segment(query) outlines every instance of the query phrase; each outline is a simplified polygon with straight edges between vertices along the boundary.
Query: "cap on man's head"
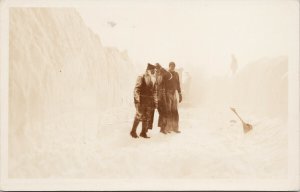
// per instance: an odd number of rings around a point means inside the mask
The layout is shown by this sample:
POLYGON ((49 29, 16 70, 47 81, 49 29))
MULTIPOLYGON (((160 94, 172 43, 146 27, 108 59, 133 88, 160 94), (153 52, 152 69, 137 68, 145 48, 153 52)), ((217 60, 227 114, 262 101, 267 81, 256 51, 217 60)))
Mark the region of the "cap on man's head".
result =
POLYGON ((149 63, 148 62, 147 69, 148 70, 150 70, 155 69, 155 65, 153 65, 149 63))
POLYGON ((174 62, 170 62, 169 65, 170 67, 172 65, 176 66, 174 62))

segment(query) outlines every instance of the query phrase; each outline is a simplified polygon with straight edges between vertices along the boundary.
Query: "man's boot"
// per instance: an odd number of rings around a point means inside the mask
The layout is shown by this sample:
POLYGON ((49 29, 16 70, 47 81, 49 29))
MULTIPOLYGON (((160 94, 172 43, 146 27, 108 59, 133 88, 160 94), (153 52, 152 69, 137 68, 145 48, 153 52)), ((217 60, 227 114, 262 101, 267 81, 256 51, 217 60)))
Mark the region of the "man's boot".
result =
POLYGON ((181 133, 181 131, 179 131, 179 129, 178 125, 175 124, 173 127, 173 132, 177 133, 181 133))
POLYGON ((135 117, 133 124, 132 129, 130 133, 130 135, 134 138, 138 138, 138 136, 136 132, 136 130, 139 124, 139 120, 136 118, 135 117))
POLYGON ((173 129, 173 132, 177 133, 181 133, 182 132, 178 130, 178 126, 177 128, 173 129))
POLYGON ((161 127, 160 132, 164 134, 168 134, 167 133, 165 129, 165 127, 161 127))
POLYGON ((142 130, 140 134, 141 137, 146 138, 151 138, 147 136, 147 123, 146 122, 142 122, 142 130))
POLYGON ((167 134, 166 127, 166 119, 165 118, 161 118, 160 126, 161 124, 160 128, 161 126, 160 132, 164 134, 167 134))

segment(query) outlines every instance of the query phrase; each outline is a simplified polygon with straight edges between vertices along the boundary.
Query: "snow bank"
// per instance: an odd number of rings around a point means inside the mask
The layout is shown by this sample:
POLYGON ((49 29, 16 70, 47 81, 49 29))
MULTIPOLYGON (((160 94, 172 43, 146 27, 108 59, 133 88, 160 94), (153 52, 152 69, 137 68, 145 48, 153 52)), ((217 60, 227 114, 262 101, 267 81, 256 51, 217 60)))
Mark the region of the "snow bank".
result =
MULTIPOLYGON (((36 151, 36 147, 41 147, 42 143, 52 140, 59 135, 67 141, 72 139, 72 132, 81 134, 83 129, 75 127, 89 123, 88 113, 83 114, 79 111, 90 110, 97 114, 101 114, 112 107, 129 106, 132 102, 132 90, 136 78, 132 74, 134 70, 133 65, 126 52, 122 52, 113 47, 104 47, 99 37, 87 27, 75 9, 69 8, 10 8, 9 49, 9 138, 10 158, 15 160, 21 156, 25 156, 36 151), (66 121, 64 119, 76 119, 78 114, 84 115, 78 122, 66 121), (47 127, 54 124, 51 128, 55 132, 47 132, 47 127), (75 110, 74 114, 70 113, 75 110)), ((14 166, 14 161, 10 161, 10 165, 14 166)))

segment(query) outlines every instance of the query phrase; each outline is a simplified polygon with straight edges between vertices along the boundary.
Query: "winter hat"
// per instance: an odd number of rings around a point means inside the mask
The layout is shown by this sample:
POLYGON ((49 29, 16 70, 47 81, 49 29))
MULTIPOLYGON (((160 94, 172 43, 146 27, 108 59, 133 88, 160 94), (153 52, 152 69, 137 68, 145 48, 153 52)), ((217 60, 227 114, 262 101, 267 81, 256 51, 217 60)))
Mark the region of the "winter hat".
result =
POLYGON ((176 66, 174 62, 170 62, 169 65, 170 67, 172 65, 176 66))
POLYGON ((150 70, 155 69, 155 65, 153 65, 149 63, 148 62, 147 69, 148 70, 150 70))

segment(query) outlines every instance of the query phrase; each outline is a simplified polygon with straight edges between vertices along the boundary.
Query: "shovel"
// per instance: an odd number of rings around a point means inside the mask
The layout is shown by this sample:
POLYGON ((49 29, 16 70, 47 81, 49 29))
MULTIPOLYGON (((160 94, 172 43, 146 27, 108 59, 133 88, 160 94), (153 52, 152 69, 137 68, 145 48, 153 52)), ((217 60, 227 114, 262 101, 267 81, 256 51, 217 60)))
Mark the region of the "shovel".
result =
POLYGON ((243 125, 244 134, 245 133, 246 133, 250 131, 251 129, 252 131, 252 125, 244 122, 238 114, 234 108, 230 108, 238 117, 241 121, 243 125))

